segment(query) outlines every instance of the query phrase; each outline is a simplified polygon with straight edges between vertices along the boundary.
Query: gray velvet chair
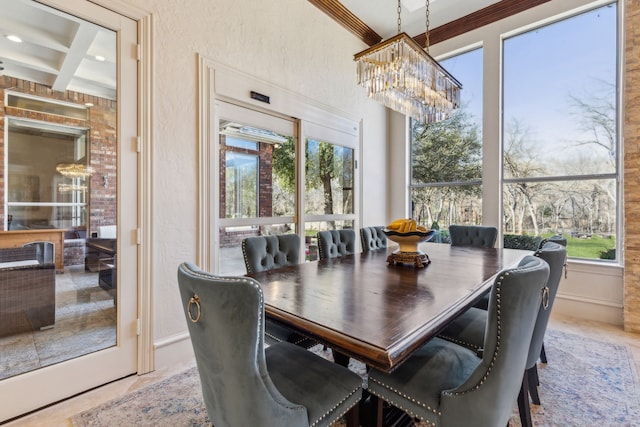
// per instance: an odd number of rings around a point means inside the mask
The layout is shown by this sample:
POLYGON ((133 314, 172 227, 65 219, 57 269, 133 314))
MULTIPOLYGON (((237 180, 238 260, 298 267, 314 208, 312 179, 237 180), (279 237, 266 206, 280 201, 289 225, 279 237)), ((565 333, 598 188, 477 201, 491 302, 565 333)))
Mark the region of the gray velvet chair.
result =
POLYGON ((360 229, 360 234, 362 246, 362 251, 365 252, 381 249, 387 248, 387 237, 383 230, 384 230, 384 226, 374 226, 372 227, 364 227, 360 229))
MULTIPOLYGON (((540 404, 537 387, 538 383, 537 369, 536 364, 540 355, 551 311, 562 275, 566 256, 566 249, 562 246, 552 242, 548 242, 539 250, 534 255, 547 263, 550 271, 546 287, 548 291, 536 319, 527 361, 525 374, 522 381, 521 394, 518 399, 522 426, 531 426, 531 422, 529 406, 529 393, 534 403, 540 404)), ((474 307, 472 307, 452 322, 440 333, 440 337, 464 346, 476 352, 481 352, 484 345, 485 327, 488 316, 488 311, 474 307)))
POLYGON ((301 249, 300 237, 296 234, 284 234, 280 235, 274 235, 258 236, 245 238, 242 242, 242 248, 245 266, 248 274, 270 270, 290 265, 294 265, 300 263, 300 247, 301 249))
POLYGON ((195 355, 207 412, 215 427, 292 426, 328 426, 346 413, 350 423, 358 423, 358 405, 362 391, 362 378, 345 368, 290 343, 278 343, 265 348, 263 339, 265 313, 263 292, 259 282, 247 277, 218 277, 203 271, 191 263, 182 263, 178 269, 178 280, 181 299, 195 355))
POLYGON ((497 239, 497 228, 490 226, 476 226, 454 225, 449 225, 449 232, 452 246, 467 246, 486 247, 493 248, 497 239))
POLYGON ((356 249, 356 240, 355 231, 351 229, 343 229, 339 230, 335 230, 321 231, 317 233, 317 237, 319 254, 319 258, 322 259, 334 258, 355 253, 356 249))
MULTIPOLYGON (((498 274, 493 284, 486 323, 482 358, 478 357, 475 352, 444 339, 435 338, 419 349, 404 363, 390 374, 372 369, 369 373, 368 391, 378 397, 433 426, 461 426, 466 425, 494 427, 507 425, 520 390, 534 328, 542 297, 542 292, 549 275, 549 268, 546 262, 535 256, 526 256, 517 268, 505 270, 498 274)), ((382 411, 379 400, 373 405, 379 415, 382 411)))
MULTIPOLYGON (((342 229, 340 230, 333 230, 321 231, 317 233, 317 238, 319 257, 320 260, 334 258, 355 253, 356 247, 356 240, 355 231, 351 229, 342 229)), ((332 352, 335 362, 344 366, 348 366, 349 362, 349 357, 338 352, 332 349, 332 352)))
MULTIPOLYGON (((298 234, 284 234, 280 235, 257 236, 245 238, 242 242, 242 251, 246 269, 248 274, 265 271, 292 265, 298 264, 301 244, 298 234)), ((286 341, 308 349, 317 343, 313 340, 308 338, 271 319, 267 319, 265 329, 266 342, 270 345, 279 342, 286 341)))
MULTIPOLYGON (((546 242, 553 242, 566 247, 568 242, 566 238, 560 234, 556 234, 551 237, 546 239, 543 239, 540 244, 540 248, 542 248, 546 242)), ((548 363, 544 343, 542 343, 540 355, 540 359, 542 363, 548 363)), ((565 279, 567 276, 567 261, 565 256, 564 269, 565 279)))
MULTIPOLYGON (((497 228, 492 226, 477 226, 455 225, 449 225, 449 232, 452 246, 468 246, 494 248, 497 238, 497 228)), ((488 303, 488 295, 484 295, 484 297, 477 302, 475 306, 486 309, 488 303)))

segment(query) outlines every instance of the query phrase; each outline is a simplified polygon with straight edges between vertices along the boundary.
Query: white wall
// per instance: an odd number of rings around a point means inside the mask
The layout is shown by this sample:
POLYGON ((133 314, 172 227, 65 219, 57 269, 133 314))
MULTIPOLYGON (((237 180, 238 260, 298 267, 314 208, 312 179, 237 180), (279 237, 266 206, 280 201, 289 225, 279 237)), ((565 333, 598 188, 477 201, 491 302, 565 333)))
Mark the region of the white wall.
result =
POLYGON ((186 326, 179 299, 176 276, 179 262, 196 259, 197 234, 198 101, 198 55, 243 72, 341 111, 361 122, 362 142, 361 165, 363 173, 362 198, 363 225, 385 224, 387 219, 384 209, 389 191, 386 182, 386 114, 383 108, 367 99, 363 91, 356 86, 353 54, 363 50, 366 46, 308 2, 300 0, 265 1, 261 0, 129 0, 132 4, 151 13, 153 24, 153 123, 152 127, 153 199, 152 203, 153 229, 153 331, 156 348, 156 368, 173 362, 177 346, 190 350, 185 343, 186 326))

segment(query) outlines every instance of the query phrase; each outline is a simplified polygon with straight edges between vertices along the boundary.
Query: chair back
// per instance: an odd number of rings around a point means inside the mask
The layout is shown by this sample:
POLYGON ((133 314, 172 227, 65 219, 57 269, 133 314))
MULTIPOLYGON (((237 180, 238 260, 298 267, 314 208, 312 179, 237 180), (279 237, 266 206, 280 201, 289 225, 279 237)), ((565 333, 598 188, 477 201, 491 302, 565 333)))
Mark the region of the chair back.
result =
POLYGON ((52 242, 37 241, 29 243, 23 245, 23 247, 36 247, 36 255, 37 259, 40 264, 44 264, 55 263, 55 246, 52 242))
POLYGON ((491 248, 494 247, 497 237, 497 228, 492 226, 476 226, 454 225, 449 225, 449 232, 452 246, 466 246, 487 247, 491 248))
POLYGON ((191 263, 182 263, 178 269, 178 281, 181 298, 199 373, 205 405, 211 422, 216 426, 262 426, 266 425, 295 426, 308 426, 307 408, 288 401, 275 387, 267 370, 264 347, 264 299, 261 286, 257 281, 246 277, 218 277, 203 271, 191 263))
POLYGON ((480 363, 464 383, 453 389, 443 391, 441 395, 442 425, 469 425, 468 415, 473 412, 473 424, 479 426, 502 426, 507 425, 520 390, 534 327, 542 298, 541 294, 549 276, 549 266, 540 258, 533 256, 526 256, 516 268, 502 271, 497 275, 491 291, 486 325, 483 357, 480 363))
POLYGON ((360 234, 362 246, 362 251, 366 252, 374 250, 383 249, 387 248, 387 237, 383 230, 385 228, 381 226, 375 226, 371 227, 364 227, 360 229, 360 234))
POLYGON ((527 365, 527 369, 533 367, 539 358, 543 344, 545 334, 553 305, 559 286, 562 277, 566 256, 566 247, 548 240, 540 250, 536 251, 535 256, 545 261, 549 266, 549 277, 546 286, 548 290, 546 294, 543 298, 542 304, 536 321, 531 343, 527 365))
POLYGON ((318 249, 320 259, 334 258, 355 253, 356 247, 356 240, 355 231, 350 229, 344 229, 340 230, 335 230, 321 231, 317 233, 318 249))
POLYGON ((245 238, 242 242, 242 251, 246 269, 248 274, 260 272, 291 265, 299 264, 300 260, 300 237, 296 234, 285 234, 279 235, 258 236, 245 238))
POLYGON ((566 247, 568 242, 566 238, 560 234, 556 234, 548 238, 544 239, 540 242, 539 248, 541 248, 548 242, 553 242, 563 246, 566 247))

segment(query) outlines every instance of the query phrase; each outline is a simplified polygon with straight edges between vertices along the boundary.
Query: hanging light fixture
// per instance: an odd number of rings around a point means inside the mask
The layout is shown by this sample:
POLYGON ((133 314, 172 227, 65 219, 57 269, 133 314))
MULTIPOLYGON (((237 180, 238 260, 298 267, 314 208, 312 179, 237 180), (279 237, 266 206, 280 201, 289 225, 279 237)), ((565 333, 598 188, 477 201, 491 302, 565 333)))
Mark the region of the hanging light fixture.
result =
POLYGON ((429 54, 429 0, 426 0, 426 45, 424 49, 413 39, 401 30, 401 0, 398 0, 397 12, 398 16, 398 34, 367 49, 353 56, 357 64, 357 83, 366 88, 368 96, 389 108, 409 116, 423 123, 433 123, 447 118, 460 103, 460 92, 462 85, 435 60, 429 54))
POLYGON ((95 169, 89 166, 83 164, 75 163, 61 163, 56 165, 56 170, 61 174, 66 177, 71 178, 76 178, 85 179, 90 176, 95 172, 95 169))

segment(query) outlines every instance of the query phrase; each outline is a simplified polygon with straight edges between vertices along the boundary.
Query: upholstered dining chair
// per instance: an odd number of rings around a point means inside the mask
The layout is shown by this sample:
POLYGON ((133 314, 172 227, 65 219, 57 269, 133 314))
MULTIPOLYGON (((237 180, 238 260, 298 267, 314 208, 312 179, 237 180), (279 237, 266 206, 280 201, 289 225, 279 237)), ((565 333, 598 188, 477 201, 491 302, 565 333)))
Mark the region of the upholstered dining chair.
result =
POLYGON ((489 247, 494 247, 497 239, 497 228, 492 226, 472 226, 451 224, 449 227, 449 232, 452 246, 466 246, 489 247))
MULTIPOLYGON (((242 251, 247 274, 271 270, 277 268, 298 264, 301 244, 300 237, 296 234, 284 234, 280 235, 253 236, 242 240, 242 251)), ((269 345, 283 341, 290 342, 305 348, 309 348, 318 343, 302 335, 271 319, 266 319, 265 326, 265 339, 269 345)))
POLYGON ((371 227, 364 227, 360 229, 360 234, 362 247, 362 251, 365 252, 381 249, 387 248, 387 237, 383 230, 384 230, 384 226, 373 226, 371 227))
MULTIPOLYGON (((317 235, 318 251, 320 260, 334 258, 355 253, 356 247, 356 240, 355 231, 351 229, 335 230, 319 231, 317 235)), ((336 363, 347 367, 349 363, 349 357, 332 349, 333 357, 336 363)))
MULTIPOLYGON (((542 305, 536 318, 525 371, 521 387, 521 394, 518 399, 521 421, 523 426, 531 426, 529 403, 529 394, 534 404, 540 404, 538 388, 537 362, 543 346, 543 342, 552 308, 562 275, 566 256, 566 247, 552 242, 548 242, 533 255, 548 263, 550 273, 546 286, 546 292, 542 301, 542 305)), ((473 306, 449 324, 438 336, 464 346, 476 352, 482 351, 484 345, 485 327, 489 315, 487 311, 473 306)))
POLYGON ((373 369, 369 371, 368 390, 376 398, 372 405, 378 416, 382 413, 380 398, 433 426, 457 426, 468 425, 493 427, 507 425, 520 390, 534 328, 542 297, 543 290, 549 275, 549 267, 541 258, 527 255, 517 267, 500 272, 493 283, 486 322, 482 358, 478 357, 474 351, 441 338, 435 338, 419 349, 405 362, 390 374, 373 369))
MULTIPOLYGON (((539 247, 542 248, 546 242, 553 242, 566 247, 568 242, 566 238, 560 234, 556 234, 552 236, 541 241, 539 247)), ((545 364, 548 363, 545 347, 543 341, 541 348, 540 357, 540 361, 545 364)), ((565 256, 564 269, 564 273, 566 279, 567 276, 567 261, 565 256)))
MULTIPOLYGON (((452 246, 468 246, 494 248, 497 238, 497 228, 492 226, 472 226, 451 224, 449 227, 449 231, 451 243, 452 246)), ((477 307, 486 309, 488 305, 488 294, 485 294, 476 304, 477 307)))
POLYGON ((262 288, 256 280, 246 277, 218 277, 203 271, 191 263, 182 263, 177 270, 180 294, 195 356, 205 405, 212 424, 217 427, 256 426, 328 426, 347 413, 348 424, 358 425, 359 417, 358 403, 362 392, 362 378, 345 368, 290 343, 282 342, 265 348, 263 337, 265 313, 262 288))
POLYGON ((351 229, 343 229, 339 230, 333 230, 321 231, 317 233, 318 249, 320 259, 324 259, 340 257, 346 255, 355 253, 356 249, 356 240, 355 231, 351 229))
POLYGON ((294 265, 300 263, 300 252, 301 244, 300 237, 296 234, 283 234, 281 235, 271 235, 247 237, 242 242, 242 249, 245 266, 248 274, 270 270, 290 265, 294 265))

